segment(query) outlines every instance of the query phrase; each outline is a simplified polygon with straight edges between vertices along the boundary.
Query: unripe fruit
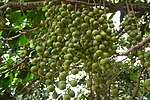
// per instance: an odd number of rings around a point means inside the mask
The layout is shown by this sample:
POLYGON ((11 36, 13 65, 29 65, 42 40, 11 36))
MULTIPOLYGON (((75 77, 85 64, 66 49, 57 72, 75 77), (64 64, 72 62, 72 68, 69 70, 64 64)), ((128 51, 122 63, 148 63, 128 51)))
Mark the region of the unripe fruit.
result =
POLYGON ((35 50, 39 53, 41 53, 43 49, 41 46, 36 46, 35 50))
POLYGON ((73 90, 69 89, 68 92, 68 94, 71 96, 69 97, 74 97, 75 96, 75 92, 73 90))
POLYGON ((47 65, 46 64, 45 62, 40 62, 40 67, 43 68, 47 65))
POLYGON ((47 72, 45 76, 47 78, 52 78, 53 76, 52 72, 47 72))
POLYGON ((54 82, 50 79, 46 79, 45 82, 46 85, 48 86, 54 82))
POLYGON ((64 94, 63 100, 70 100, 70 95, 68 94, 64 94))
POLYGON ((58 87, 60 90, 64 90, 66 88, 66 84, 65 81, 59 81, 58 83, 58 87))
POLYGON ((37 72, 39 67, 37 66, 32 66, 30 69, 31 72, 37 72))
POLYGON ((47 87, 46 91, 49 92, 53 92, 55 90, 55 86, 53 85, 51 85, 47 87))
POLYGON ((76 75, 78 73, 78 69, 77 68, 73 68, 71 71, 72 74, 76 75))
POLYGON ((52 99, 57 99, 58 97, 58 96, 57 92, 53 92, 52 97, 54 98, 52 99))
POLYGON ((111 93, 113 96, 117 96, 118 94, 118 90, 117 89, 113 89, 112 88, 111 93))
POLYGON ((71 79, 70 84, 72 87, 76 87, 77 85, 77 81, 73 80, 72 81, 71 79))
POLYGON ((150 88, 150 79, 146 79, 144 83, 144 86, 148 88, 149 86, 150 88))
POLYGON ((50 55, 49 51, 44 51, 44 55, 45 57, 49 57, 50 55))

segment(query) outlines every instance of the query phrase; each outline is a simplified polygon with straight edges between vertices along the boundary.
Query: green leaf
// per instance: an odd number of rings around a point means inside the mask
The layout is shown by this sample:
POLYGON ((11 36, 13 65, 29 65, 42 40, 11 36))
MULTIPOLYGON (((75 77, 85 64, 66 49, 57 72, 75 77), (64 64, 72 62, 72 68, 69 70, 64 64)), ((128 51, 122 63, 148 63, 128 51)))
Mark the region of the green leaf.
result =
POLYGON ((22 46, 26 44, 27 40, 27 38, 25 34, 23 34, 20 38, 19 42, 19 46, 22 46))
POLYGON ((14 61, 13 62, 12 58, 11 58, 7 60, 6 65, 8 65, 8 66, 12 65, 14 61))
POLYGON ((11 21, 16 22, 14 21, 18 21, 21 16, 21 13, 19 9, 18 11, 14 12, 13 11, 10 15, 11 17, 11 21))

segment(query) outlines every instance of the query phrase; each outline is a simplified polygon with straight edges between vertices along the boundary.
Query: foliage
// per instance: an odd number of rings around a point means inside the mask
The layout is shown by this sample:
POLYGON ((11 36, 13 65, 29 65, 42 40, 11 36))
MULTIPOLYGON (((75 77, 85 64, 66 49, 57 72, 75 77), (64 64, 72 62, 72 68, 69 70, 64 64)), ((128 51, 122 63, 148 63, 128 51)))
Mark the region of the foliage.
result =
POLYGON ((150 98, 150 50, 149 45, 150 37, 149 32, 150 12, 142 12, 136 7, 130 3, 140 3, 142 5, 143 3, 148 4, 148 0, 131 0, 131 2, 126 2, 123 0, 116 0, 117 4, 125 3, 126 11, 120 10, 120 23, 119 30, 116 29, 113 21, 113 17, 116 13, 116 10, 111 9, 115 0, 109 0, 109 2, 102 2, 102 0, 89 0, 87 4, 86 0, 76 2, 72 1, 66 2, 52 2, 51 0, 41 1, 27 2, 28 0, 19 1, 27 5, 19 8, 12 6, 15 2, 0 2, 0 20, 1 18, 0 27, 0 93, 0 99, 8 100, 15 99, 47 99, 49 98, 69 100, 70 98, 81 99, 112 99, 116 100, 125 99, 134 99, 150 98), (3 7, 5 3, 10 5, 4 9, 3 7), (33 6, 28 8, 28 7, 30 2, 33 6), (80 4, 84 2, 84 6, 80 4), (111 14, 110 18, 107 14, 111 14), (110 5, 107 4, 111 1, 110 5), (38 7, 35 7, 36 3, 38 7))

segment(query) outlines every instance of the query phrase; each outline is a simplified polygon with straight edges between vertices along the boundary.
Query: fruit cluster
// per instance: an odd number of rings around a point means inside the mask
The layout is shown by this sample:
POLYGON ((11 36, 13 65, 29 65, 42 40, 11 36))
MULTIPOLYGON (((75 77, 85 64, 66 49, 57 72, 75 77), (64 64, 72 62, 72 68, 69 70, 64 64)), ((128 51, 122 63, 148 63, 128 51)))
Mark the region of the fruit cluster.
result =
POLYGON ((127 41, 128 41, 127 48, 129 48, 134 45, 135 45, 142 40, 142 36, 140 31, 138 19, 135 15, 135 12, 133 11, 129 11, 125 18, 124 22, 122 24, 123 29, 124 27, 123 32, 123 33, 127 33, 128 34, 127 38, 128 36, 127 41))
MULTIPOLYGON (((107 20, 106 11, 107 9, 90 8, 85 6, 81 8, 76 8, 72 5, 63 3, 55 5, 52 1, 46 1, 45 4, 46 9, 47 9, 45 14, 46 18, 45 22, 45 26, 48 27, 48 32, 45 34, 39 34, 36 40, 36 48, 35 46, 36 55, 31 61, 32 66, 30 71, 32 72, 46 78, 45 82, 47 86, 47 92, 53 92, 53 98, 57 98, 58 95, 55 89, 56 87, 61 90, 65 90, 69 91, 64 95, 64 100, 68 100, 71 97, 75 97, 75 92, 68 87, 76 87, 78 83, 75 79, 73 80, 67 80, 67 76, 71 75, 76 75, 80 71, 84 71, 88 74, 93 74, 95 83, 99 86, 100 80, 100 75, 108 73, 112 68, 112 60, 110 59, 115 52, 117 48, 115 43, 117 42, 116 35, 113 31, 114 25, 112 20, 107 20), (67 85, 68 82, 71 85, 67 85)), ((104 79, 107 81, 107 75, 104 79)))

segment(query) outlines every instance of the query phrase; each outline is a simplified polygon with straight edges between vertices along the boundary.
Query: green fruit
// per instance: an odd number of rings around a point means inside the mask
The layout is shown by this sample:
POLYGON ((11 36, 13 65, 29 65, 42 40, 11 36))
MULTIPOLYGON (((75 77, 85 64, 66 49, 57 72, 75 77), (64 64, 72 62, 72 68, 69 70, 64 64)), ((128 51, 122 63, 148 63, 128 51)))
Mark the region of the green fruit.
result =
POLYGON ((111 80, 107 80, 106 83, 106 85, 110 86, 112 82, 111 80))
POLYGON ((40 67, 43 68, 46 66, 46 63, 42 61, 41 63, 40 61, 40 67))
POLYGON ((93 17, 94 14, 91 10, 88 14, 88 16, 93 17))
POLYGON ((64 81, 59 81, 58 83, 58 87, 60 90, 64 90, 66 87, 66 82, 64 81))
POLYGON ((150 61, 145 61, 144 63, 144 67, 148 67, 146 68, 150 67, 150 61))
POLYGON ((105 58, 100 60, 100 64, 103 65, 107 64, 109 62, 109 58, 105 58))
POLYGON ((147 70, 150 75, 150 67, 148 67, 147 70))
POLYGON ((57 92, 53 92, 52 96, 54 98, 52 99, 57 99, 59 95, 58 96, 57 92))
POLYGON ((45 57, 49 57, 50 55, 49 51, 44 51, 44 55, 45 57))
POLYGON ((92 83, 92 80, 91 79, 87 79, 87 82, 86 80, 87 87, 91 87, 92 83))
POLYGON ((30 69, 31 72, 37 72, 39 68, 38 66, 32 66, 30 69))
POLYGON ((94 53, 98 56, 101 56, 103 54, 102 50, 98 50, 94 53))
POLYGON ((38 75, 43 76, 44 74, 43 69, 39 68, 38 71, 38 75))
POLYGON ((39 59, 35 58, 31 61, 31 64, 37 64, 38 60, 39 59))
POLYGON ((93 63, 92 66, 92 70, 96 70, 99 66, 99 64, 97 63, 93 63))
POLYGON ((117 96, 118 94, 118 90, 117 89, 113 89, 112 88, 111 93, 113 96, 117 96))
POLYGON ((52 78, 53 77, 53 73, 51 72, 47 72, 45 76, 47 78, 52 78))
POLYGON ((105 58, 110 56, 109 55, 107 52, 104 52, 103 54, 103 58, 104 56, 105 58))
POLYGON ((71 60, 73 57, 74 56, 70 53, 69 53, 65 55, 64 54, 64 59, 67 60, 71 60))
POLYGON ((77 81, 73 80, 72 81, 71 79, 70 84, 72 87, 76 87, 77 85, 77 81))
POLYGON ((104 44, 100 44, 99 47, 100 50, 104 50, 105 49, 105 45, 104 44))
POLYGON ((59 80, 65 80, 66 78, 66 73, 61 73, 59 76, 59 80))
POLYGON ((36 46, 35 50, 39 53, 41 53, 43 49, 44 48, 40 46, 36 46))
POLYGON ((144 83, 144 86, 148 88, 149 86, 150 88, 150 79, 146 79, 144 83))
POLYGON ((95 38, 96 41, 101 41, 101 37, 102 39, 101 35, 96 35, 95 38))
POLYGON ((103 31, 101 31, 100 34, 102 37, 106 37, 107 34, 103 31))
POLYGON ((53 92, 55 90, 55 86, 53 85, 51 85, 47 87, 46 91, 49 92, 53 92))
POLYGON ((68 94, 71 96, 69 97, 74 97, 75 96, 75 92, 73 90, 69 89, 68 92, 68 94))
POLYGON ((94 40, 93 43, 94 46, 98 46, 99 44, 100 43, 96 40, 94 40))
POLYGON ((93 11, 95 14, 99 14, 99 9, 98 8, 94 8, 93 11))
POLYGON ((101 25, 103 23, 105 19, 102 17, 101 16, 98 20, 101 25))
POLYGON ((95 36, 99 34, 99 31, 95 29, 95 30, 92 31, 92 35, 94 35, 95 36))
POLYGON ((48 86, 54 82, 50 79, 46 79, 45 82, 46 85, 48 86))
POLYGON ((73 68, 71 71, 72 74, 76 75, 78 73, 78 69, 77 68, 73 68))
POLYGON ((70 100, 70 95, 68 94, 64 94, 63 100, 70 100))

